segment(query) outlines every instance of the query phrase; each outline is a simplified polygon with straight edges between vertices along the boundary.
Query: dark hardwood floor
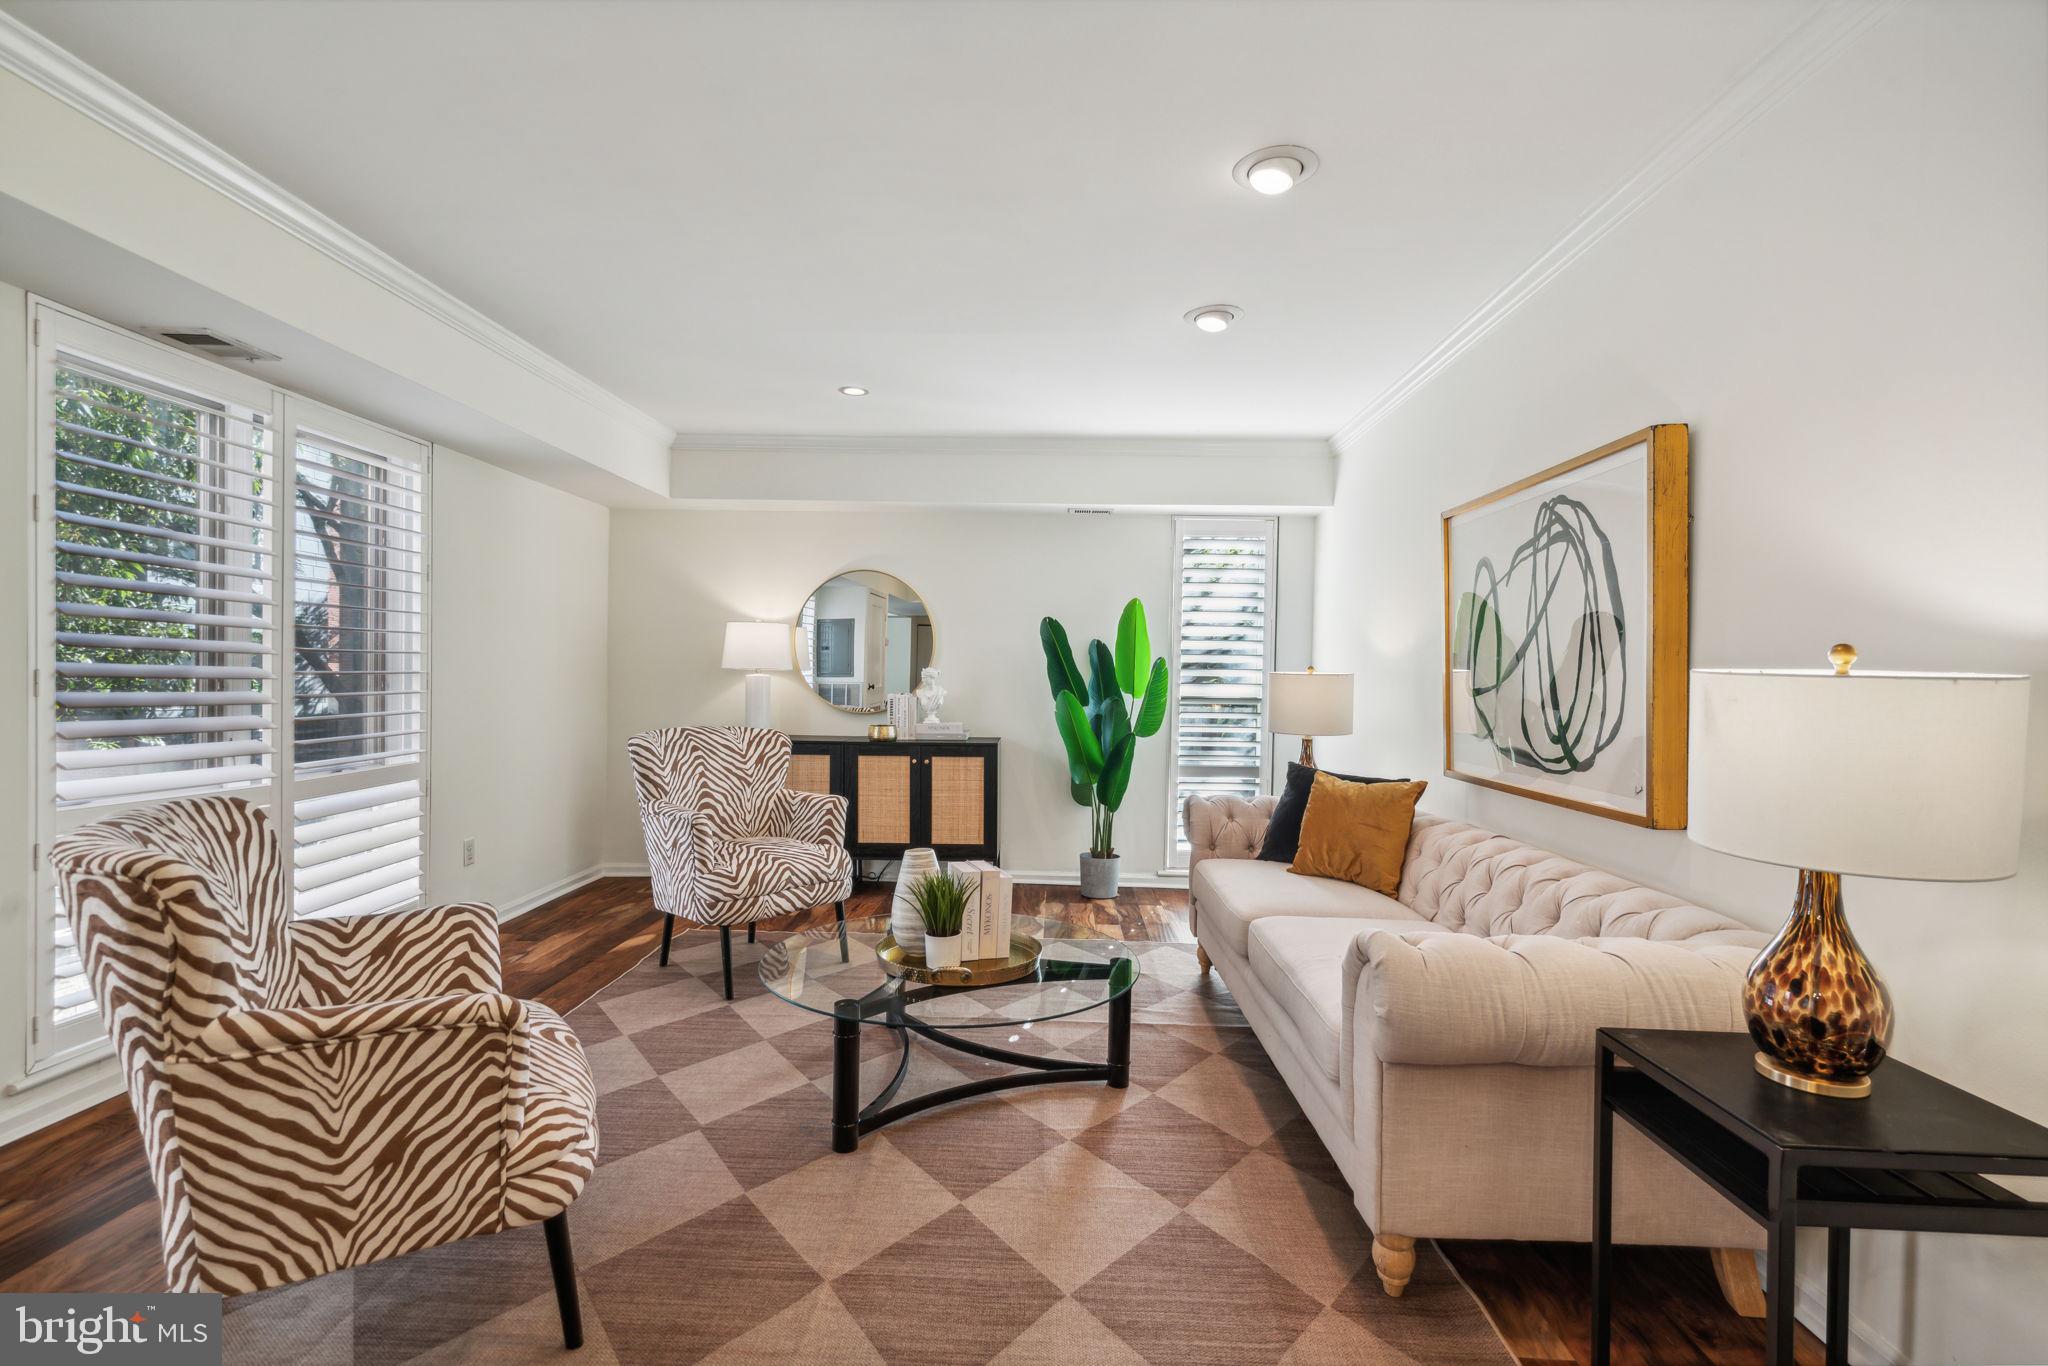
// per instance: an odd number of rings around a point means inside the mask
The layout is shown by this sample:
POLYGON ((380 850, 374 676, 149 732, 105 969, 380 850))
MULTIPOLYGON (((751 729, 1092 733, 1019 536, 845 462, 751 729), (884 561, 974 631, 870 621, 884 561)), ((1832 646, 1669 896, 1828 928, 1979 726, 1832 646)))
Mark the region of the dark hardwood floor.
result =
MULTIPOLYGON (((119 1097, 0 1150, 0 1291, 144 1292, 162 1285, 155 1198, 127 1100, 119 1097)), ((507 923, 501 931, 506 991, 568 1011, 658 947, 660 929, 644 879, 603 879, 507 923)), ((1736 1316, 1719 1292, 1706 1252, 1699 1250, 1618 1247, 1614 1361, 1655 1366, 1718 1366, 1762 1360, 1762 1322, 1736 1316)), ((1584 1245, 1446 1241, 1441 1247, 1524 1366, 1564 1366, 1589 1361, 1587 1255, 1584 1245)), ((1072 888, 1020 887, 1019 911, 1074 920, 1124 938, 1190 941, 1184 892, 1130 888, 1115 901, 1080 901, 1072 888)), ((887 910, 888 887, 865 884, 848 906, 849 915, 881 914, 887 910)), ((831 922, 830 906, 767 923, 770 928, 802 928, 831 922)), ((1820 1343, 1801 1328, 1797 1360, 1817 1366, 1824 1360, 1820 1343)))

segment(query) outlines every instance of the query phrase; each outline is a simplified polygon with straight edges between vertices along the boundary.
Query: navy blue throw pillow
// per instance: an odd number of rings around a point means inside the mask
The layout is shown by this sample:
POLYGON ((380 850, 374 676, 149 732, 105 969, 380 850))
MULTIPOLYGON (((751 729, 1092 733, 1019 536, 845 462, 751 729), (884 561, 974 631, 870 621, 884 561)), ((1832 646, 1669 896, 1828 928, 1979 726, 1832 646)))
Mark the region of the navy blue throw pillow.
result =
POLYGON ((1257 857, 1262 860, 1291 864, 1297 852, 1302 824, 1315 774, 1319 771, 1329 772, 1332 777, 1352 782, 1375 783, 1400 780, 1352 775, 1324 770, 1290 761, 1285 785, 1267 827, 1264 842, 1257 857))

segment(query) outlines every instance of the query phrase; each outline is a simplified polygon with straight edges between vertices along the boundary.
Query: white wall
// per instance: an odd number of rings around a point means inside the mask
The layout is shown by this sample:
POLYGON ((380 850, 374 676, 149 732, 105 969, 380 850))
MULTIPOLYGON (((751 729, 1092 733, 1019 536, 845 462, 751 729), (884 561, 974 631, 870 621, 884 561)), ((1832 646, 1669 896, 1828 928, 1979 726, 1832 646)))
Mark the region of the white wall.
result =
POLYGON ((443 447, 434 460, 431 622, 433 694, 429 890, 438 901, 484 900, 506 914, 521 912, 595 874, 603 860, 601 812, 606 783, 608 509, 443 447), (462 866, 462 843, 475 839, 475 865, 462 866))
MULTIPOLYGON (((611 779, 607 812, 607 861, 619 865, 645 865, 623 744, 631 734, 660 725, 738 723, 742 712, 742 676, 719 668, 723 624, 739 619, 794 620, 809 592, 835 574, 864 567, 892 572, 920 594, 932 617, 935 663, 950 694, 942 713, 980 735, 1002 736, 1001 830, 1003 862, 1014 870, 1073 878, 1077 854, 1087 841, 1087 815, 1068 796, 1064 755, 1053 724, 1037 627, 1043 615, 1057 616, 1080 645, 1093 635, 1112 641, 1121 604, 1132 595, 1143 597, 1160 648, 1170 624, 1171 518, 1159 515, 1076 516, 1056 513, 893 511, 841 513, 622 511, 613 513, 611 581, 611 779)), ((1150 877, 1165 863, 1167 739, 1164 734, 1141 743, 1130 793, 1116 823, 1126 879, 1150 877)), ((1279 644, 1283 666, 1304 664, 1309 599, 1304 582, 1314 535, 1309 518, 1282 518, 1279 644)), ((792 673, 774 677, 772 724, 795 733, 863 733, 869 720, 827 707, 792 673)))
MULTIPOLYGON (((1696 666, 1819 666, 1830 642, 1854 641, 1867 668, 2014 671, 2035 673, 2022 874, 2009 882, 1955 886, 1851 879, 1844 889, 1856 934, 1897 995, 1896 1057, 2045 1122, 2048 1115, 2048 528, 2048 7, 1950 2, 1898 10, 1780 105, 1706 159, 1342 455, 1337 502, 1319 534, 1318 663, 1360 672, 1358 737, 1326 743, 1331 762, 1432 777, 1423 805, 1665 887, 1764 928, 1790 909, 1792 874, 1699 850, 1680 833, 1639 830, 1441 778, 1440 510, 1655 421, 1688 421, 1693 432, 1693 661, 1696 666)), ((2038 1362, 2048 1355, 2048 1241, 1858 1233, 1853 1313, 1872 1352, 1923 1362, 2038 1362)), ((1844 801, 1885 801, 1892 793, 1844 793, 1844 801)))

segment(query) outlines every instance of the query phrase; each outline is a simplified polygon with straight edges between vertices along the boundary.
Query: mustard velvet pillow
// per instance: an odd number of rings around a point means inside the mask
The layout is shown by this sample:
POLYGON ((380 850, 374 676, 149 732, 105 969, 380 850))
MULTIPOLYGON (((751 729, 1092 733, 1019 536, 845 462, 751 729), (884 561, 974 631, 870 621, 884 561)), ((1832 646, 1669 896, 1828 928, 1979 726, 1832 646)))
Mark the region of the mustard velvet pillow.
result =
POLYGON ((1348 782, 1320 772, 1314 778, 1302 822, 1299 845, 1289 872, 1346 880, 1390 897, 1397 893, 1416 802, 1427 786, 1425 781, 1365 783, 1348 782))

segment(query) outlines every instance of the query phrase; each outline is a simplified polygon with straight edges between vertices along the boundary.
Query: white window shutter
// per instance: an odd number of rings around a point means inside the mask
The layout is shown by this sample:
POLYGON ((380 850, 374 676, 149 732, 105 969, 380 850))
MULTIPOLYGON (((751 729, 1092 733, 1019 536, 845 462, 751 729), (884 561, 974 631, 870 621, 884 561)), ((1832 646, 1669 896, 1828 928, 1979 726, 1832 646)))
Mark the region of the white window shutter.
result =
POLYGON ((1272 518, 1182 518, 1174 521, 1174 633, 1170 851, 1172 865, 1185 866, 1188 851, 1182 806, 1187 795, 1255 797, 1264 786, 1267 748, 1267 675, 1272 666, 1276 523, 1272 518))
POLYGON ((267 781, 273 773, 278 665, 272 601, 276 533, 267 486, 276 480, 267 414, 259 414, 62 352, 55 363, 50 425, 55 799, 62 804, 173 796, 267 781))
POLYGON ((106 1050, 105 1034, 45 857, 52 838, 133 805, 226 790, 269 809, 294 856, 280 872, 297 915, 341 915, 401 910, 423 900, 426 862, 429 446, 42 302, 36 305, 38 616, 45 623, 36 664, 40 763, 35 978, 30 1077, 50 1076, 106 1050))
POLYGON ((294 462, 289 497, 294 528, 291 805, 294 855, 293 911, 301 916, 378 913, 420 905, 424 893, 427 663, 428 454, 426 445, 296 398, 286 406, 294 462))
POLYGON ((35 316, 37 621, 36 695, 39 767, 30 1078, 104 1051, 104 1031, 46 856, 53 838, 136 804, 227 790, 266 806, 275 802, 285 665, 279 636, 277 394, 266 384, 39 303, 35 316))

